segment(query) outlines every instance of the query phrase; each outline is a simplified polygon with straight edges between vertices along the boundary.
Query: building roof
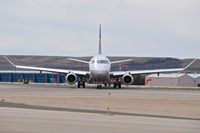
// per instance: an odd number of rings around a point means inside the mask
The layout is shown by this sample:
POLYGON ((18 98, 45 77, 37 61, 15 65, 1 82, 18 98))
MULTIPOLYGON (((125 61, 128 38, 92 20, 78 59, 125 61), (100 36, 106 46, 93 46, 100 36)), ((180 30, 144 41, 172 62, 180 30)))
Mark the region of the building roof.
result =
POLYGON ((178 78, 183 76, 187 74, 180 73, 176 73, 166 74, 160 73, 162 74, 157 75, 159 74, 153 74, 146 76, 149 77, 159 77, 172 78, 178 78))
POLYGON ((200 78, 200 74, 195 73, 193 74, 187 74, 190 76, 194 78, 200 78))

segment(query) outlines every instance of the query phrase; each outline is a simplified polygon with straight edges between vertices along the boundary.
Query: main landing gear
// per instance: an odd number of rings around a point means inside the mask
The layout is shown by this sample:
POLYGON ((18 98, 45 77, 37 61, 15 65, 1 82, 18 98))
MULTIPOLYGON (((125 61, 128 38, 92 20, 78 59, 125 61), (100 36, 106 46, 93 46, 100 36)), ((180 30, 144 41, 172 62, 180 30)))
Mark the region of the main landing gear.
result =
POLYGON ((121 82, 114 82, 114 88, 118 88, 116 87, 121 88, 121 82))
POLYGON ((80 88, 82 85, 82 88, 85 88, 85 81, 78 81, 77 87, 80 88))

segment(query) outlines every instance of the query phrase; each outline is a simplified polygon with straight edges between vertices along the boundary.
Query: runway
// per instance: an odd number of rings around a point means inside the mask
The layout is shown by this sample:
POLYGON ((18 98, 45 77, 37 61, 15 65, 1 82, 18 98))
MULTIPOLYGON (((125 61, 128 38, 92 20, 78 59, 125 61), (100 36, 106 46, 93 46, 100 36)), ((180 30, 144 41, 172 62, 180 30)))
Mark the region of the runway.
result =
POLYGON ((58 85, 14 85, 0 84, 0 132, 7 133, 23 133, 27 132, 29 133, 56 132, 60 133, 65 132, 77 132, 75 133, 84 132, 97 132, 112 133, 123 132, 127 133, 131 132, 144 133, 148 132, 159 133, 179 132, 184 133, 198 133, 200 130, 200 91, 195 90, 151 89, 112 89, 97 90, 93 88, 81 89, 77 89, 73 87, 58 85))

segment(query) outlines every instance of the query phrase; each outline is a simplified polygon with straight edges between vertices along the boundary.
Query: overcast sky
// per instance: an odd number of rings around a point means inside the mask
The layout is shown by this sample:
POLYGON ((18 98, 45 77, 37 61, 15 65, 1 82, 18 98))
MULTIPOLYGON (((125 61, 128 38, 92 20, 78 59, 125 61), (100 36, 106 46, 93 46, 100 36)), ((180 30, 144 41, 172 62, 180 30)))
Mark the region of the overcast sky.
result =
POLYGON ((69 56, 91 56, 97 54, 98 40, 98 28, 99 24, 102 24, 102 44, 103 54, 115 56, 146 56, 188 58, 193 57, 200 58, 200 0, 104 0, 106 1, 100 0, 0 0, 0 54, 13 55, 46 55, 69 56))

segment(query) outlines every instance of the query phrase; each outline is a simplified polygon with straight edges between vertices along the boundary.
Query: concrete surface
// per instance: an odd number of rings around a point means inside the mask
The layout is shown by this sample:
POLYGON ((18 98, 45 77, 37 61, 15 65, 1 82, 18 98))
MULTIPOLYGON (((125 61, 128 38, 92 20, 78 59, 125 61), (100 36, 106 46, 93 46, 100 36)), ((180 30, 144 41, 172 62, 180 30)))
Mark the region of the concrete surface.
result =
POLYGON ((72 87, 66 88, 66 86, 58 85, 16 85, 0 84, 0 132, 5 133, 20 133, 61 132, 86 132, 88 133, 93 132, 98 133, 102 132, 107 133, 127 132, 148 133, 166 133, 172 132, 179 133, 198 133, 200 130, 200 90, 185 90, 151 89, 112 89, 96 90, 95 88, 79 89, 72 87), (106 114, 108 106, 110 110, 110 114, 106 114))
POLYGON ((3 133, 45 133, 43 132, 50 133, 64 133, 68 132, 79 133, 122 133, 130 133, 134 132, 141 133, 193 133, 199 133, 200 129, 200 121, 188 120, 169 119, 163 118, 135 117, 137 116, 109 115, 96 114, 84 113, 65 112, 57 111, 49 111, 37 110, 25 109, 5 108, 1 107, 0 110, 0 132, 3 133))
POLYGON ((7 102, 16 103, 21 103, 31 105, 64 108, 82 109, 93 110, 97 110, 106 111, 109 107, 110 111, 119 112, 155 115, 174 116, 192 118, 200 118, 200 91, 194 90, 170 90, 166 89, 162 90, 152 89, 112 89, 96 90, 95 87, 88 89, 66 88, 66 86, 62 86, 34 85, 0 85, 0 100, 3 99, 7 102))

